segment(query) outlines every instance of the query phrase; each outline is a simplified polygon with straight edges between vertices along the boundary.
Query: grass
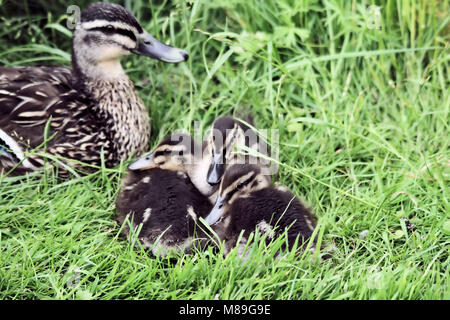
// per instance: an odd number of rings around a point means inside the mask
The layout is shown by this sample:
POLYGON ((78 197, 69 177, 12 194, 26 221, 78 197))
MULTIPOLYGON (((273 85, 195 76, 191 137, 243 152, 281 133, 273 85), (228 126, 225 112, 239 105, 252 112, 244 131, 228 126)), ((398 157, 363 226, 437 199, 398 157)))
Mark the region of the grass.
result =
MULTIPOLYGON (((152 145, 177 127, 193 131, 195 120, 205 130, 217 116, 248 110, 254 112, 257 127, 279 130, 280 165, 277 179, 312 206, 319 219, 321 241, 335 245, 333 259, 316 265, 289 253, 284 259, 274 260, 273 255, 283 239, 270 246, 254 245, 248 261, 242 262, 234 253, 225 258, 208 250, 174 260, 150 257, 137 243, 120 237, 121 226, 115 222, 114 202, 127 164, 58 183, 52 174, 42 172, 19 178, 0 178, 0 299, 443 299, 450 299, 450 227, 449 68, 449 6, 447 1, 336 1, 255 0, 171 2, 169 1, 123 1, 137 16, 147 31, 190 52, 188 63, 170 65, 135 56, 122 60, 126 71, 134 81, 152 117, 152 145), (370 5, 380 6, 380 20, 376 19, 370 5), (404 217, 417 228, 409 231, 404 217)), ((70 64, 70 31, 65 28, 65 1, 54 1, 51 7, 40 2, 2 0, 0 24, 0 65, 70 64)))

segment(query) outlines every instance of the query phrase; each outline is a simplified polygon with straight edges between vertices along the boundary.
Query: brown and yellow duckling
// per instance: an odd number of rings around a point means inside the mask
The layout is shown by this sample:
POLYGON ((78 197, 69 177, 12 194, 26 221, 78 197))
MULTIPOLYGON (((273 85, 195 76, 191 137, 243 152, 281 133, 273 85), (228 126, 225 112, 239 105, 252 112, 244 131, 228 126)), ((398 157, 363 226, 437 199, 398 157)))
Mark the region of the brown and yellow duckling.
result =
POLYGON ((267 235, 267 241, 271 241, 287 231, 287 238, 289 249, 293 246, 297 238, 299 238, 299 247, 304 248, 313 233, 316 226, 316 220, 312 213, 303 205, 301 201, 286 188, 273 186, 270 176, 263 174, 260 166, 248 164, 234 164, 227 168, 220 184, 219 193, 214 207, 204 220, 215 229, 221 239, 225 241, 225 254, 235 247, 245 245, 251 233, 258 229, 260 233, 267 235), (244 232, 240 243, 236 243, 242 230, 244 232))
MULTIPOLYGON (((167 255, 171 252, 188 252, 191 247, 196 244, 203 245, 208 238, 205 227, 198 224, 200 217, 204 218, 210 212, 212 205, 208 198, 208 194, 202 194, 193 181, 202 181, 194 176, 203 170, 197 170, 198 161, 202 147, 190 135, 182 134, 173 134, 166 138, 154 149, 152 153, 136 161, 129 166, 130 170, 116 202, 119 223, 123 223, 127 217, 135 229, 142 225, 138 238, 144 246, 150 248, 154 255, 167 255)), ((125 226, 125 233, 129 232, 128 226, 125 226)), ((202 179, 206 185, 206 179, 202 179)))
MULTIPOLYGON (((82 12, 73 34, 72 68, 62 67, 0 67, 0 173, 9 171, 16 166, 15 175, 37 170, 43 167, 43 158, 38 154, 44 151, 49 154, 75 160, 71 165, 76 168, 90 169, 77 163, 78 161, 93 165, 100 165, 103 154, 106 166, 111 167, 126 159, 134 152, 139 156, 147 150, 150 134, 150 119, 142 100, 136 92, 132 82, 125 73, 120 62, 120 57, 134 53, 167 62, 183 62, 189 57, 185 51, 165 45, 146 33, 131 12, 116 4, 99 2, 92 4, 82 12), (45 143, 44 130, 50 120, 48 138, 53 137, 45 143), (32 150, 38 151, 30 155, 26 154, 32 150)), ((64 173, 64 169, 60 169, 60 174, 64 173)))

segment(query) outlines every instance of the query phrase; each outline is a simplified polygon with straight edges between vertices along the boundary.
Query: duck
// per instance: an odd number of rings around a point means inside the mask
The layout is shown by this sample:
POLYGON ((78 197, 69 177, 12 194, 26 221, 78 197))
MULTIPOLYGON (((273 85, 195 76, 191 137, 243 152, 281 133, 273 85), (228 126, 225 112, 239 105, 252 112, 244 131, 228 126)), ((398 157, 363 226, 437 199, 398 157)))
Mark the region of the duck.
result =
POLYGON ((131 227, 139 231, 138 238, 145 248, 149 249, 154 256, 170 256, 181 253, 189 254, 192 247, 204 248, 209 242, 211 235, 205 226, 199 224, 200 218, 205 218, 212 208, 212 204, 208 196, 209 190, 205 195, 197 188, 192 177, 198 172, 193 167, 198 156, 194 154, 201 151, 202 146, 188 134, 171 134, 160 142, 156 148, 149 154, 142 157, 129 165, 129 170, 116 201, 116 207, 118 212, 117 219, 121 225, 128 219, 130 226, 125 223, 124 234, 128 235, 131 227))
MULTIPOLYGON (((94 171, 93 167, 102 165, 102 158, 107 167, 112 167, 127 159, 132 155, 140 156, 148 150, 151 127, 149 115, 143 102, 135 90, 133 83, 125 73, 120 62, 120 57, 135 54, 170 63, 184 62, 189 58, 187 52, 158 41, 144 30, 133 14, 118 4, 99 2, 90 5, 82 11, 75 27, 72 42, 72 66, 0 67, 0 144, 2 148, 0 152, 0 173, 15 175, 40 170, 45 162, 42 153, 61 159, 73 168, 86 172, 94 171)), ((67 170, 60 165, 59 172, 62 176, 67 170)))
MULTIPOLYGON (((241 155, 246 151, 243 147, 252 149, 257 153, 268 156, 270 152, 268 144, 249 126, 244 122, 231 116, 224 116, 216 119, 213 123, 209 136, 208 143, 211 161, 207 174, 207 182, 211 185, 215 185, 219 184, 227 167, 236 163, 242 163, 259 164, 266 175, 272 175, 272 171, 270 167, 270 161, 259 156, 249 155, 241 155)), ((252 123, 252 117, 248 120, 252 123)))
MULTIPOLYGON (((273 186, 271 177, 265 174, 260 166, 251 164, 233 164, 227 168, 221 181, 217 199, 213 207, 204 220, 216 232, 218 237, 225 243, 224 255, 228 255, 233 248, 237 247, 238 254, 242 254, 250 235, 257 230, 266 237, 268 243, 287 232, 287 238, 288 246, 284 245, 283 249, 291 249, 298 238, 300 251, 306 248, 317 224, 317 220, 310 210, 291 192, 285 186, 273 186)), ((315 249, 316 239, 313 239, 313 252, 315 249)))

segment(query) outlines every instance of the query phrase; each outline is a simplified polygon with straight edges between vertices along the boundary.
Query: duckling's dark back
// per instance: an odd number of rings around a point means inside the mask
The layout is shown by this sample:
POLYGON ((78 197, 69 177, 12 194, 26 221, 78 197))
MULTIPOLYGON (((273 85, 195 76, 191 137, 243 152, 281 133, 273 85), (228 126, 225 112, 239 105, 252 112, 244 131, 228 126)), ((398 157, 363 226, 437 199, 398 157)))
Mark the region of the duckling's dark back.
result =
POLYGON ((266 188, 252 192, 250 195, 238 198, 231 203, 228 209, 231 219, 227 235, 238 235, 244 229, 244 237, 247 238, 255 229, 259 228, 261 233, 268 232, 276 233, 268 237, 269 240, 283 233, 286 228, 288 228, 288 236, 289 248, 293 245, 297 236, 300 236, 300 243, 310 238, 316 225, 316 219, 312 214, 300 201, 300 200, 287 190, 281 190, 277 188, 266 188))
MULTIPOLYGON (((129 220, 133 220, 133 226, 135 227, 142 223, 142 228, 138 237, 145 246, 150 247, 161 235, 161 241, 165 247, 182 247, 184 242, 190 237, 204 235, 195 223, 199 217, 205 217, 210 211, 212 206, 207 198, 199 192, 186 175, 172 171, 155 168, 150 170, 140 171, 131 171, 126 179, 123 187, 116 201, 119 222, 123 223, 128 214, 129 220)), ((125 234, 130 230, 125 225, 125 234)))

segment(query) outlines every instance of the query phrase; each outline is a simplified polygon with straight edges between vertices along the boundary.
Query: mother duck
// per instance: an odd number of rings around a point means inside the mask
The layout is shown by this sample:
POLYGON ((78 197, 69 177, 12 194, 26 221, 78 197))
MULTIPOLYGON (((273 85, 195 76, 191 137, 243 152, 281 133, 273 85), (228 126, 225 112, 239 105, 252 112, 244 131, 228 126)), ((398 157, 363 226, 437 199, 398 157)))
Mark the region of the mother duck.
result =
MULTIPOLYGON (((88 171, 93 170, 89 165, 100 166, 103 158, 107 167, 111 167, 126 159, 134 152, 138 156, 147 150, 150 133, 150 119, 142 100, 135 91, 133 83, 123 71, 119 57, 132 53, 142 55, 162 61, 175 63, 187 60, 188 54, 184 51, 161 43, 145 32, 134 16, 120 5, 108 3, 94 3, 82 12, 74 32, 72 44, 72 68, 62 67, 0 67, 0 175, 9 172, 14 175, 22 174, 42 168, 44 161, 42 153, 69 159, 70 166, 88 171)), ((68 174, 62 167, 59 175, 68 174)))

